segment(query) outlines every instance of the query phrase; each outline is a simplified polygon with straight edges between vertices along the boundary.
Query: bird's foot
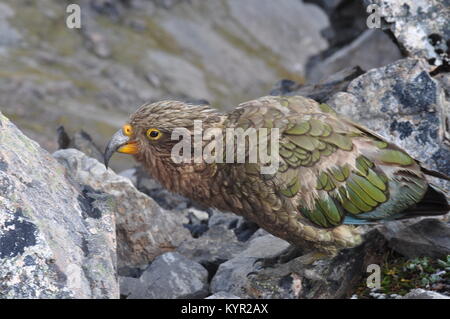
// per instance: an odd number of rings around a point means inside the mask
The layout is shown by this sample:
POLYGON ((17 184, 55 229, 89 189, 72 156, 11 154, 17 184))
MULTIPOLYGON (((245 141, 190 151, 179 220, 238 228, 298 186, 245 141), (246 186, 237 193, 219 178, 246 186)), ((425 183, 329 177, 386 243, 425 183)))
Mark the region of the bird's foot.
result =
POLYGON ((313 251, 299 257, 298 260, 301 264, 306 265, 311 265, 320 260, 327 259, 332 257, 331 255, 324 252, 317 251, 313 251))

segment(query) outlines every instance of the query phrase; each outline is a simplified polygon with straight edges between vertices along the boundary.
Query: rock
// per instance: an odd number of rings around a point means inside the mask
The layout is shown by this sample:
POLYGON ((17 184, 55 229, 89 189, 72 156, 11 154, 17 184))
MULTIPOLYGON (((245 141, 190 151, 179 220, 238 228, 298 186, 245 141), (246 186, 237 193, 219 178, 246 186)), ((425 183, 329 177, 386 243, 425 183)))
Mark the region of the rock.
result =
POLYGON ((214 293, 214 294, 204 299, 242 299, 232 294, 225 292, 221 291, 221 292, 214 293))
POLYGON ((397 46, 389 37, 389 36, 378 29, 369 29, 362 33, 361 35, 348 45, 335 52, 313 67, 308 70, 307 78, 309 83, 317 83, 333 74, 346 68, 357 66, 364 70, 380 67, 386 65, 402 58, 400 51, 397 46))
POLYGON ((210 289, 213 293, 222 291, 234 294, 242 298, 281 298, 285 299, 308 298, 339 298, 350 297, 366 272, 368 264, 380 264, 386 251, 387 242, 378 231, 374 230, 367 234, 367 241, 356 248, 343 250, 339 255, 331 259, 322 259, 311 263, 308 255, 298 256, 297 252, 289 255, 286 243, 275 243, 282 240, 270 235, 257 238, 251 241, 248 249, 234 258, 220 265, 217 273, 212 280, 210 289))
POLYGON ((211 278, 216 272, 219 265, 232 258, 244 250, 246 244, 239 241, 233 230, 221 225, 213 225, 201 237, 194 239, 185 241, 178 247, 177 252, 185 256, 190 259, 199 263, 207 269, 211 278))
POLYGON ((136 182, 137 180, 135 174, 136 170, 135 168, 131 168, 126 170, 125 170, 118 173, 118 175, 122 176, 130 180, 134 186, 136 186, 136 182))
POLYGON ((121 297, 122 298, 126 298, 132 294, 133 293, 139 291, 143 289, 141 281, 137 278, 125 276, 119 276, 120 293, 121 297))
POLYGON ((325 12, 325 13, 329 14, 344 2, 344 0, 304 0, 305 3, 312 3, 317 5, 322 8, 325 12))
MULTIPOLYGON (((450 156, 447 137, 448 133, 446 126, 450 112, 450 102, 446 100, 444 90, 429 74, 429 66, 424 60, 410 59, 404 59, 383 67, 371 70, 355 79, 348 85, 347 92, 341 92, 336 94, 329 100, 329 104, 339 113, 371 129, 393 143, 406 150, 414 157, 429 167, 450 176, 450 168, 447 160, 450 156)), ((448 188, 449 184, 442 181, 436 181, 443 187, 448 188)))
POLYGON ((57 135, 57 141, 59 150, 60 149, 64 149, 69 148, 69 146, 71 142, 71 140, 69 136, 66 131, 65 132, 64 126, 59 126, 56 131, 57 135))
POLYGON ((208 221, 209 217, 209 215, 207 212, 197 209, 193 207, 192 207, 188 209, 187 210, 188 213, 193 215, 195 218, 201 222, 205 222, 208 221))
POLYGON ((253 258, 271 258, 279 255, 287 249, 290 245, 289 243, 279 238, 269 234, 269 235, 258 237, 254 239, 249 243, 247 248, 238 255, 238 257, 253 258))
POLYGON ((367 30, 366 17, 366 8, 361 1, 343 0, 305 0, 305 2, 309 2, 317 5, 324 10, 327 15, 330 22, 330 25, 321 31, 322 36, 328 41, 329 47, 328 49, 321 53, 321 55, 326 57, 328 56, 338 49, 348 44, 358 37, 362 33, 367 30))
POLYGON ((103 154, 97 145, 94 144, 92 138, 89 134, 82 130, 77 132, 71 138, 64 129, 64 125, 57 128, 57 135, 58 145, 59 149, 75 148, 75 149, 79 150, 88 156, 96 159, 100 162, 103 162, 103 154))
POLYGON ((398 42, 410 57, 421 58, 428 60, 433 65, 438 66, 449 65, 450 58, 449 54, 450 50, 448 39, 450 38, 450 23, 448 18, 450 14, 449 9, 448 1, 442 0, 371 0, 365 2, 379 5, 378 14, 390 25, 388 25, 398 42))
POLYGON ((412 290, 401 299, 450 299, 450 297, 433 291, 430 291, 418 288, 419 289, 414 289, 412 290))
POLYGON ((269 235, 258 237, 250 241, 246 249, 242 251, 233 258, 221 264, 211 282, 211 290, 213 293, 221 291, 229 292, 243 297, 241 292, 239 294, 240 286, 247 280, 246 276, 257 269, 258 269, 257 260, 267 258, 272 258, 282 253, 289 247, 289 243, 272 235, 269 235))
POLYGON ((308 4, 301 1, 293 2, 289 0, 278 0, 275 6, 272 0, 249 0, 244 2, 237 0, 228 0, 228 6, 230 11, 231 21, 235 21, 240 25, 244 26, 249 37, 246 41, 249 47, 255 47, 254 41, 259 42, 261 46, 265 47, 276 54, 283 57, 281 61, 282 65, 288 70, 303 73, 307 59, 315 53, 327 47, 326 43, 320 34, 320 30, 324 29, 329 23, 327 18, 321 9, 314 5, 308 4), (275 18, 277 23, 272 24, 271 28, 266 28, 269 16, 275 18), (301 32, 298 23, 302 21, 301 32))
POLYGON ((182 223, 191 233, 192 237, 197 238, 201 236, 208 231, 208 222, 209 216, 208 212, 200 210, 194 207, 189 208, 185 209, 181 212, 185 216, 186 222, 182 223))
POLYGON ((450 99, 450 73, 441 73, 434 76, 434 78, 437 82, 438 81, 443 88, 445 92, 445 97, 446 95, 447 100, 450 99))
POLYGON ((238 240, 244 242, 251 238, 255 232, 259 229, 258 225, 254 223, 249 221, 242 217, 232 213, 227 212, 223 212, 213 209, 207 225, 211 228, 212 227, 219 226, 225 229, 232 229, 234 232, 238 240))
POLYGON ((162 253, 173 250, 185 239, 191 238, 189 233, 182 225, 175 214, 163 209, 148 196, 138 191, 127 178, 117 175, 111 170, 106 170, 104 165, 74 149, 58 150, 53 154, 56 159, 66 167, 69 175, 81 185, 87 185, 93 189, 112 195, 111 201, 116 207, 117 250, 119 274, 129 268, 141 268, 147 266, 149 262, 162 253))
POLYGON ((153 0, 156 6, 162 7, 166 9, 170 9, 176 5, 187 0, 153 0))
POLYGON ((197 222, 197 220, 196 219, 193 223, 192 221, 192 217, 188 222, 183 224, 190 232, 193 238, 197 238, 201 236, 208 230, 208 226, 205 223, 201 222, 197 222))
POLYGON ((249 286, 247 277, 252 273, 261 269, 261 267, 256 264, 257 258, 233 258, 221 264, 211 282, 210 289, 212 293, 223 291, 236 295, 242 298, 254 298, 254 296, 249 295, 251 290, 246 288, 249 286))
POLYGON ((262 236, 268 235, 271 233, 269 233, 265 230, 262 228, 258 229, 252 236, 252 237, 249 238, 250 241, 254 239, 255 238, 262 236))
POLYGON ((427 218, 408 226, 405 226, 404 222, 393 222, 385 224, 383 233, 389 240, 389 246, 402 255, 411 258, 427 256, 435 258, 444 258, 448 255, 450 255, 450 224, 433 218, 427 218))
POLYGON ((116 272, 116 246, 114 206, 110 196, 101 191, 92 189, 86 185, 80 185, 70 178, 62 165, 36 143, 25 136, 4 116, 0 113, 0 279, 0 298, 119 298, 119 290, 116 272))
POLYGON ((123 283, 121 294, 126 296, 130 299, 178 299, 203 298, 207 296, 208 292, 208 286, 207 282, 208 274, 207 270, 199 264, 190 260, 183 256, 177 253, 170 252, 157 257, 143 273, 139 279, 131 278, 122 278, 121 283, 123 283))
POLYGON ((9 19, 13 19, 16 14, 14 10, 10 6, 5 3, 0 3, 0 33, 3 35, 0 38, 0 55, 2 56, 6 55, 7 50, 18 46, 22 37, 18 31, 14 28, 13 28, 9 19))
MULTIPOLYGON (((311 70, 321 65, 325 60, 336 52, 348 46, 358 38, 363 33, 368 30, 366 22, 367 16, 366 7, 362 1, 342 0, 305 0, 305 2, 310 2, 322 8, 328 16, 330 25, 321 30, 321 35, 328 41, 328 47, 324 50, 310 58, 306 65, 307 83, 313 83, 311 76, 315 76, 311 70)), ((370 56, 376 56, 375 52, 371 52, 370 56)))
POLYGON ((364 73, 362 69, 358 67, 344 69, 322 80, 321 83, 315 84, 301 85, 289 80, 282 80, 276 84, 270 93, 272 95, 286 95, 291 96, 300 95, 308 97, 317 101, 320 103, 326 103, 334 94, 342 91, 346 91, 348 86, 351 81, 364 73))
POLYGON ((213 214, 210 217, 208 221, 208 225, 210 228, 215 226, 219 226, 224 228, 227 229, 235 228, 242 218, 239 216, 235 214, 227 212, 222 212, 215 210, 213 214))

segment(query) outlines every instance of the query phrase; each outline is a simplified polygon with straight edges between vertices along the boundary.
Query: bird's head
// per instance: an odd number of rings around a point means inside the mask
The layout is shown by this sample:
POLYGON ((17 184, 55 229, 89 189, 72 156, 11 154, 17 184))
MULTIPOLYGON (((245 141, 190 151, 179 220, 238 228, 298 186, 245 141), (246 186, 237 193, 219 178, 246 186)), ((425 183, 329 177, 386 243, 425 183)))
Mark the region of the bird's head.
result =
POLYGON ((194 105, 178 101, 172 101, 168 100, 149 104, 145 104, 138 108, 130 117, 129 121, 118 131, 113 135, 105 150, 104 157, 104 162, 107 168, 108 163, 112 155, 116 152, 134 155, 139 160, 145 161, 153 156, 168 158, 170 156, 172 148, 179 140, 172 140, 172 132, 176 129, 183 129, 190 134, 193 135, 194 120, 201 120, 203 125, 207 127, 213 126, 221 121, 219 113, 211 108, 207 105, 194 105))

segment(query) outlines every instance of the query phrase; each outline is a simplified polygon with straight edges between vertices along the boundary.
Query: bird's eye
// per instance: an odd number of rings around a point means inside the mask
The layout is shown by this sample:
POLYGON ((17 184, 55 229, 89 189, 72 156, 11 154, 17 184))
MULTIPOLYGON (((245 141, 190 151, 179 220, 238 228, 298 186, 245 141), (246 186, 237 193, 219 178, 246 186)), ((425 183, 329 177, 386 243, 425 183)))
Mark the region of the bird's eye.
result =
POLYGON ((152 140, 157 140, 162 137, 162 132, 159 130, 155 128, 152 128, 148 129, 146 134, 149 139, 152 140))
POLYGON ((127 136, 131 136, 133 132, 131 125, 127 124, 125 124, 122 128, 123 134, 127 136))

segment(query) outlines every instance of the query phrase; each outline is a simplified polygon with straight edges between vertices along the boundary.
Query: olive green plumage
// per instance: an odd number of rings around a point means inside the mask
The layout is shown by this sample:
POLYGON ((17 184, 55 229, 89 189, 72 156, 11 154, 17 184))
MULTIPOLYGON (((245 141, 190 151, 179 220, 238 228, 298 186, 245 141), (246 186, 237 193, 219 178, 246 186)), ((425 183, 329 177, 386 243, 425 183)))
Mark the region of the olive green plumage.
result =
MULTIPOLYGON (((446 214, 449 208, 445 195, 433 188, 426 179, 425 174, 419 163, 400 148, 388 142, 373 132, 338 115, 328 106, 300 96, 287 97, 265 97, 244 103, 229 113, 219 113, 205 106, 191 106, 181 102, 167 101, 143 106, 132 115, 129 123, 136 131, 130 139, 138 141, 140 152, 135 157, 146 166, 151 174, 170 190, 180 193, 204 204, 245 216, 270 232, 295 244, 335 254, 341 248, 356 246, 362 241, 359 228, 349 224, 367 223, 426 215, 446 214), (262 174, 262 163, 210 163, 174 164, 168 155, 174 142, 167 138, 162 141, 149 141, 143 132, 151 127, 156 127, 169 136, 171 131, 180 124, 192 132, 194 119, 204 120, 204 128, 214 127, 224 130, 228 128, 259 128, 280 129, 279 152, 279 169, 274 174, 262 174)), ((249 148, 245 150, 248 159, 249 148)))

